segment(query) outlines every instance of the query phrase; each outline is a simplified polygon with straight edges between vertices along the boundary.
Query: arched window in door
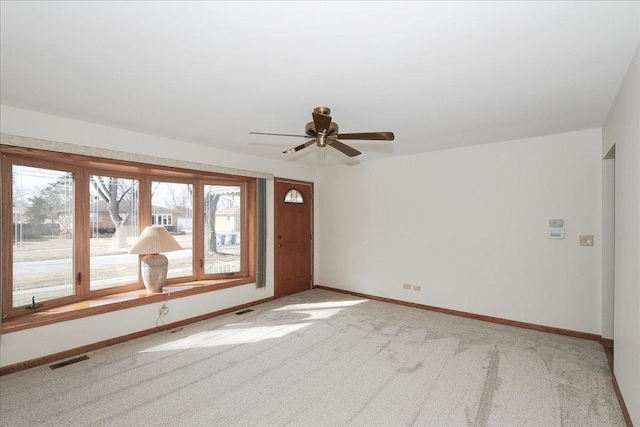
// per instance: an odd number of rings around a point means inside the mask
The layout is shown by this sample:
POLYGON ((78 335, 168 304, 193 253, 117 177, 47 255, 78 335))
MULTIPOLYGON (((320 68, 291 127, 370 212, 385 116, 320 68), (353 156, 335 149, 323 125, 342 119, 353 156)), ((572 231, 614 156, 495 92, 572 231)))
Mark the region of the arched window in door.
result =
POLYGON ((286 193, 284 201, 286 203, 300 203, 300 204, 304 203, 303 197, 301 193, 297 190, 295 189, 291 189, 286 193))

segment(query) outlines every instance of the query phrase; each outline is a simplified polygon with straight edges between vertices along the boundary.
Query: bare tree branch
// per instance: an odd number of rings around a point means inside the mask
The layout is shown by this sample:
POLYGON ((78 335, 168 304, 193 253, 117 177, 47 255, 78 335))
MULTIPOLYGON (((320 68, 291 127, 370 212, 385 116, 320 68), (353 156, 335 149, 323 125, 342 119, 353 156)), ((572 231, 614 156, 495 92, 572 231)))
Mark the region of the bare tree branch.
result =
POLYGON ((132 187, 130 187, 126 189, 121 196, 118 201, 119 204, 130 191, 132 187))

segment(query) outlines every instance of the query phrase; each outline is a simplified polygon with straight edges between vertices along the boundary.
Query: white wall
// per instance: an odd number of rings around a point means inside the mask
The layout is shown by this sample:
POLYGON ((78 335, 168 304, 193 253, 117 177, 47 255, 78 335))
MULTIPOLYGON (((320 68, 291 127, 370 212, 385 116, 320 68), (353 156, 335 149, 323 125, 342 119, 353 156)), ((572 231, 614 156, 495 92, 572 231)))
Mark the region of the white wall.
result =
MULTIPOLYGON (((163 303, 157 303, 44 326, 0 335, 0 355, 2 366, 6 366, 90 344, 133 333, 143 330, 155 328, 159 309, 163 303)), ((273 284, 272 279, 266 289, 257 289, 255 283, 167 301, 171 312, 162 320, 168 323, 175 322, 273 296, 273 284)))
POLYGON ((315 169, 294 163, 267 159, 224 150, 216 149, 181 141, 90 123, 8 106, 0 104, 0 132, 10 134, 99 148, 206 164, 282 175, 286 177, 312 181, 315 176, 315 169))
POLYGON ((582 131, 373 161, 350 167, 325 168, 318 171, 317 190, 319 257, 315 282, 328 286, 390 298, 554 327, 599 334, 601 326, 600 252, 599 243, 601 224, 601 130, 593 129, 582 131), (547 240, 548 219, 565 219, 565 240, 547 240), (581 247, 578 243, 578 234, 595 234, 595 247, 581 247), (422 286, 421 292, 403 290, 404 283, 422 286))
POLYGON ((639 46, 603 126, 603 156, 615 143, 615 288, 614 339, 614 372, 634 425, 640 426, 640 182, 640 46, 639 46))
MULTIPOLYGON (((126 152, 268 173, 288 178, 315 181, 315 169, 290 163, 270 160, 201 146, 185 142, 162 138, 6 106, 0 106, 0 132, 4 133, 104 149, 116 150, 126 152)), ((152 304, 111 313, 0 335, 0 366, 6 366, 43 356, 155 327, 158 309, 161 304, 152 304)), ((267 209, 267 288, 257 289, 255 284, 251 284, 169 301, 170 313, 165 321, 174 322, 273 296, 273 182, 268 180, 267 209)))

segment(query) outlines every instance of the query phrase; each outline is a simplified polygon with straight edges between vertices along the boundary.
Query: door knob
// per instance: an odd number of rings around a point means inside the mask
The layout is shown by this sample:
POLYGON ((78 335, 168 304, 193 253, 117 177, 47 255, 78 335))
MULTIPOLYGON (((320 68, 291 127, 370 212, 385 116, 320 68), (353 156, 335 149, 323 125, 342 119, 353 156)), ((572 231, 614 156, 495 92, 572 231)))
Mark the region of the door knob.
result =
POLYGON ((280 243, 276 246, 281 247, 285 246, 283 245, 285 244, 280 244, 280 243))

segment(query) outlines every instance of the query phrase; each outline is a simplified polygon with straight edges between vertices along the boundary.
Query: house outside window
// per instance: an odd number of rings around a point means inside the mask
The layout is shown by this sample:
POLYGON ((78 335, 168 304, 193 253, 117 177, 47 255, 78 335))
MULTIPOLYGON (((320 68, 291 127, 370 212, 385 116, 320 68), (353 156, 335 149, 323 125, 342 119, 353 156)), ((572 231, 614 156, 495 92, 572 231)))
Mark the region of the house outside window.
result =
POLYGON ((152 214, 152 225, 161 225, 165 226, 170 227, 173 225, 173 215, 171 214, 152 214))
POLYGON ((170 232, 183 249, 171 253, 172 262, 168 266, 167 279, 189 277, 193 275, 193 262, 194 258, 193 249, 193 235, 181 232, 177 226, 179 221, 174 221, 174 215, 180 215, 183 220, 181 223, 191 229, 193 228, 193 215, 192 217, 194 187, 193 183, 188 183, 161 181, 151 181, 152 192, 151 205, 152 213, 151 217, 153 225, 162 225, 170 232))

